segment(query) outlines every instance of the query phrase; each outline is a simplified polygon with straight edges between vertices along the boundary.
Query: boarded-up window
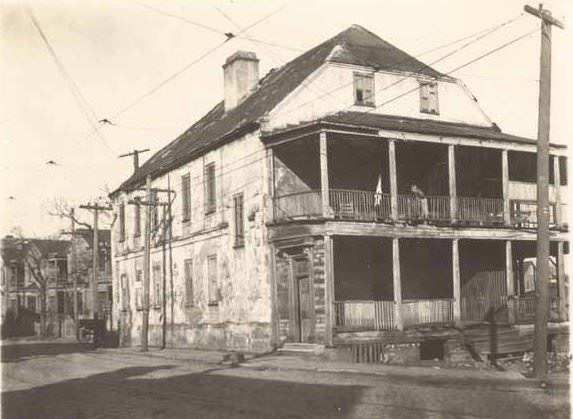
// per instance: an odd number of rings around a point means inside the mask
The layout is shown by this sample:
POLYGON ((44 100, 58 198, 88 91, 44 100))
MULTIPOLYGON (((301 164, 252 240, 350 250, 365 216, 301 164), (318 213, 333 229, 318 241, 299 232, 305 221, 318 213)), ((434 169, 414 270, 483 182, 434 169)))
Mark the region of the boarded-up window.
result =
POLYGON ((220 296, 218 278, 217 259, 217 255, 209 255, 207 261, 208 288, 209 300, 209 305, 217 305, 220 300, 220 296))
POLYGON ((191 175, 187 174, 181 177, 181 183, 182 208, 182 222, 188 222, 191 218, 191 181, 190 176, 191 175))
POLYGON ((139 237, 141 234, 141 207, 139 204, 135 204, 134 206, 133 204, 134 214, 134 237, 139 237))
POLYGON ((185 298, 185 302, 186 306, 194 306, 194 297, 193 292, 194 294, 193 279, 193 263, 192 259, 188 259, 184 261, 185 273, 185 291, 186 289, 185 298))
POLYGON ((367 106, 374 106, 375 101, 374 92, 374 76, 366 74, 354 74, 354 97, 356 105, 367 106))
POLYGON ((216 186, 215 165, 213 162, 205 167, 205 213, 211 213, 216 211, 216 186))
POLYGON ((233 195, 234 211, 235 235, 235 246, 244 246, 244 214, 243 193, 233 195))
POLYGON ((420 112, 424 113, 439 114, 438 99, 438 84, 435 82, 430 82, 422 81, 419 88, 420 94, 420 112))
POLYGON ((119 207, 119 241, 121 242, 125 241, 125 204, 121 203, 119 207))
POLYGON ((161 265, 156 263, 153 267, 153 274, 154 296, 154 304, 155 308, 161 307, 162 303, 162 295, 163 297, 162 288, 162 284, 161 265))

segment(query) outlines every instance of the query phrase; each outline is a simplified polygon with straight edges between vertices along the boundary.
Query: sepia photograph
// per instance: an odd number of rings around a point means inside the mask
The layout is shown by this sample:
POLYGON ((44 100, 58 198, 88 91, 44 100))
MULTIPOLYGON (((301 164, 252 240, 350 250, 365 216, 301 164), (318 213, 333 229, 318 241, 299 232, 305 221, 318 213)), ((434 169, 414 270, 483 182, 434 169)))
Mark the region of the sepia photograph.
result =
POLYGON ((573 76, 572 2, 563 0, 273 0, 3 0, 0 5, 0 414, 1 419, 182 418, 571 418, 570 258, 568 185, 573 76))

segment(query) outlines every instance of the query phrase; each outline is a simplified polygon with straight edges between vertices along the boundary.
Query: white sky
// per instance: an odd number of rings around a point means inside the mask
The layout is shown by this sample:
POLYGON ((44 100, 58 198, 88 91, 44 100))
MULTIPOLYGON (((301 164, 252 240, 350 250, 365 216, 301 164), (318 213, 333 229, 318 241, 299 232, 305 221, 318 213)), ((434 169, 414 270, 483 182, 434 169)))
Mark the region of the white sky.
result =
MULTIPOLYGON (((414 56, 429 49, 490 27, 519 15, 525 2, 520 0, 395 0, 296 0, 158 1, 101 0, 97 1, 31 1, 33 12, 64 66, 99 119, 111 117, 165 79, 221 42, 224 36, 148 10, 143 4, 228 32, 238 31, 217 9, 221 9, 243 28, 284 6, 280 11, 248 31, 250 37, 304 51, 322 42, 356 22, 414 56)), ((112 190, 132 172, 132 159, 118 159, 117 155, 139 148, 151 148, 153 153, 188 127, 222 98, 223 79, 221 66, 226 57, 238 49, 254 50, 259 57, 261 75, 298 55, 296 51, 233 39, 113 121, 119 125, 104 127, 101 132, 109 148, 95 135, 89 136, 92 129, 68 88, 21 2, 6 2, 2 5, 0 135, 2 146, 0 157, 0 234, 4 235, 14 226, 20 226, 26 235, 48 235, 68 226, 66 222, 46 214, 46 200, 64 196, 70 203, 78 205, 106 194, 106 186, 112 190), (50 160, 57 162, 57 166, 45 165, 50 160)), ((454 74, 466 83, 485 111, 505 132, 535 138, 537 121, 539 34, 535 34, 454 74)), ((573 74, 570 30, 562 31, 554 28, 552 142, 566 143, 572 132, 567 120, 573 88, 569 74, 573 74)), ((434 66, 438 70, 445 72, 539 26, 539 19, 526 15, 503 29, 434 66)), ((545 1, 556 17, 565 20, 571 9, 565 10, 568 1, 545 1)), ((430 62, 452 50, 455 46, 422 57, 422 61, 430 62)))

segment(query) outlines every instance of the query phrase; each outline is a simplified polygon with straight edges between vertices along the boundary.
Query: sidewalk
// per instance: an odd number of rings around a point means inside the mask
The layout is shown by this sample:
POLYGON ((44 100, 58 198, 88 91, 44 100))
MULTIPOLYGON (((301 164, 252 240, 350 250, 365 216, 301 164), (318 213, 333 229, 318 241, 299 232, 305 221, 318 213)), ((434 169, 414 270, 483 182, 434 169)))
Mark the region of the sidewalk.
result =
MULTIPOLYGON (((301 353, 287 353, 275 352, 261 355, 245 354, 245 361, 234 365, 246 368, 261 370, 288 370, 311 371, 330 373, 366 374, 379 376, 426 379, 430 378, 452 380, 468 380, 468 379, 500 385, 504 383, 528 387, 537 385, 533 380, 529 380, 518 372, 512 371, 504 371, 448 368, 440 365, 430 366, 411 366, 351 363, 336 361, 329 361, 313 354, 301 353)), ((121 355, 138 356, 159 358, 172 360, 180 362, 198 362, 211 365, 228 365, 232 362, 223 362, 224 357, 230 352, 189 349, 164 349, 152 348, 147 352, 142 352, 137 348, 105 349, 106 351, 121 355)), ((550 382, 560 386, 568 385, 568 374, 557 374, 550 377, 550 382)))

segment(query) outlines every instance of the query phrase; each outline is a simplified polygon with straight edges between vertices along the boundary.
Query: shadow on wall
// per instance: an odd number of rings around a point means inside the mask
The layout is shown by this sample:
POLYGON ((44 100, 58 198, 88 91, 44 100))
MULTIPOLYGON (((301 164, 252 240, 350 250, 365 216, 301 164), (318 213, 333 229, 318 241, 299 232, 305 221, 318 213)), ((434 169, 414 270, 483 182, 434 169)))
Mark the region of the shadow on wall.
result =
POLYGON ((362 386, 344 386, 290 382, 212 374, 223 367, 197 373, 161 378, 152 378, 156 371, 172 368, 168 365, 153 367, 128 367, 113 372, 94 375, 88 378, 76 379, 26 390, 7 392, 2 395, 2 418, 90 418, 94 417, 151 418, 187 418, 191 417, 210 418, 260 418, 297 417, 347 417, 359 401, 363 390, 362 386))

